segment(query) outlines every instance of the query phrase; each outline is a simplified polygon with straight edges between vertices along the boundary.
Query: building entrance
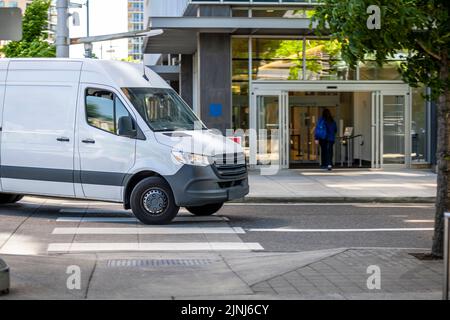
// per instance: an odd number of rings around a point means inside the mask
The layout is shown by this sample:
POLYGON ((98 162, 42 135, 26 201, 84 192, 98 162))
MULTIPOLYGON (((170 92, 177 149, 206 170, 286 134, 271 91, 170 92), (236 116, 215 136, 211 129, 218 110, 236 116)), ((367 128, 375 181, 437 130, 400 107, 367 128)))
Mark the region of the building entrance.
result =
POLYGON ((321 164, 321 149, 315 142, 314 131, 324 109, 329 109, 337 125, 337 131, 333 154, 333 163, 335 167, 353 168, 357 167, 376 168, 395 166, 408 167, 411 159, 411 139, 406 139, 410 134, 408 86, 404 85, 380 85, 372 90, 363 87, 353 86, 356 90, 343 90, 350 85, 331 86, 335 90, 305 90, 308 85, 284 88, 276 91, 274 85, 265 88, 266 84, 259 83, 253 88, 250 112, 250 126, 256 132, 250 140, 250 163, 257 166, 278 166, 282 168, 319 168, 321 164))

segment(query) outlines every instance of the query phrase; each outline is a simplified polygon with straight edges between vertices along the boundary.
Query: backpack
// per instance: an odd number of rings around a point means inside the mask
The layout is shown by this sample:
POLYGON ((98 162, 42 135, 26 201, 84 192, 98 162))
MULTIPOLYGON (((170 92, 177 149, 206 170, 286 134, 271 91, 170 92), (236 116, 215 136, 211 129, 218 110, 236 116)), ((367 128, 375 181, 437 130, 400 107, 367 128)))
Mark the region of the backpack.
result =
POLYGON ((325 120, 321 118, 318 122, 315 131, 315 135, 317 139, 321 140, 325 140, 327 137, 327 129, 326 125, 325 120))

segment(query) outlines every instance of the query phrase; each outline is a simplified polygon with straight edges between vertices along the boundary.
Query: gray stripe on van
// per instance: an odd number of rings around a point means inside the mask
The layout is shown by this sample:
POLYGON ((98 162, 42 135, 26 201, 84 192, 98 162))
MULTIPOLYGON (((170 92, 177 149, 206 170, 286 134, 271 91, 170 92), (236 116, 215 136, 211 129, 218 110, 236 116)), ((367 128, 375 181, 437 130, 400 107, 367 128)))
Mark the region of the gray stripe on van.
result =
POLYGON ((2 178, 46 181, 72 183, 78 183, 113 186, 122 186, 128 174, 109 172, 86 171, 59 169, 37 168, 32 167, 0 166, 0 175, 2 178))

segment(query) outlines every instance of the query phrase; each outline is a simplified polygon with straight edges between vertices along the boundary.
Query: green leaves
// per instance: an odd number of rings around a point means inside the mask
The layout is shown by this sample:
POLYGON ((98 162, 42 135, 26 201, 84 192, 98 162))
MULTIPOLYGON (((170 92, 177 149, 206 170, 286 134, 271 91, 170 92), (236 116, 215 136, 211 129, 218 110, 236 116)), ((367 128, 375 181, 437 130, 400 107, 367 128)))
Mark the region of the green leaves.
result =
POLYGON ((26 9, 23 19, 23 36, 21 41, 16 41, 10 42, 1 49, 6 57, 56 57, 56 47, 48 42, 48 13, 50 6, 50 0, 34 0, 26 9))
POLYGON ((322 35, 326 34, 342 42, 342 58, 349 64, 353 66, 359 61, 364 61, 367 55, 374 56, 377 63, 381 65, 399 51, 408 51, 410 56, 400 69, 404 80, 413 86, 423 84, 432 88, 434 93, 439 94, 450 85, 449 79, 440 79, 441 57, 448 56, 450 45, 450 35, 449 2, 444 0, 323 0, 324 5, 317 7, 316 12, 313 18, 313 23, 317 23, 317 34, 322 35), (380 7, 381 21, 381 29, 368 29, 367 22, 369 15, 366 11, 370 5, 376 5, 380 7))

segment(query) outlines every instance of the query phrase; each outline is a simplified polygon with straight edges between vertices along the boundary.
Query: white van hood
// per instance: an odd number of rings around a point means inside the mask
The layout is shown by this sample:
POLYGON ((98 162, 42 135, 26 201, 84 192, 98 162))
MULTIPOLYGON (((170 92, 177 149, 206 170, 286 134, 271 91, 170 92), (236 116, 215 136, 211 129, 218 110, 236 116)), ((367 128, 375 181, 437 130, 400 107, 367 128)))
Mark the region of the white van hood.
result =
POLYGON ((213 156, 223 154, 227 154, 242 153, 243 151, 240 145, 234 142, 230 139, 222 135, 217 134, 209 130, 195 130, 191 131, 156 132, 155 133, 155 137, 158 142, 164 145, 171 147, 173 150, 186 152, 190 153, 201 154, 208 156, 213 156))

